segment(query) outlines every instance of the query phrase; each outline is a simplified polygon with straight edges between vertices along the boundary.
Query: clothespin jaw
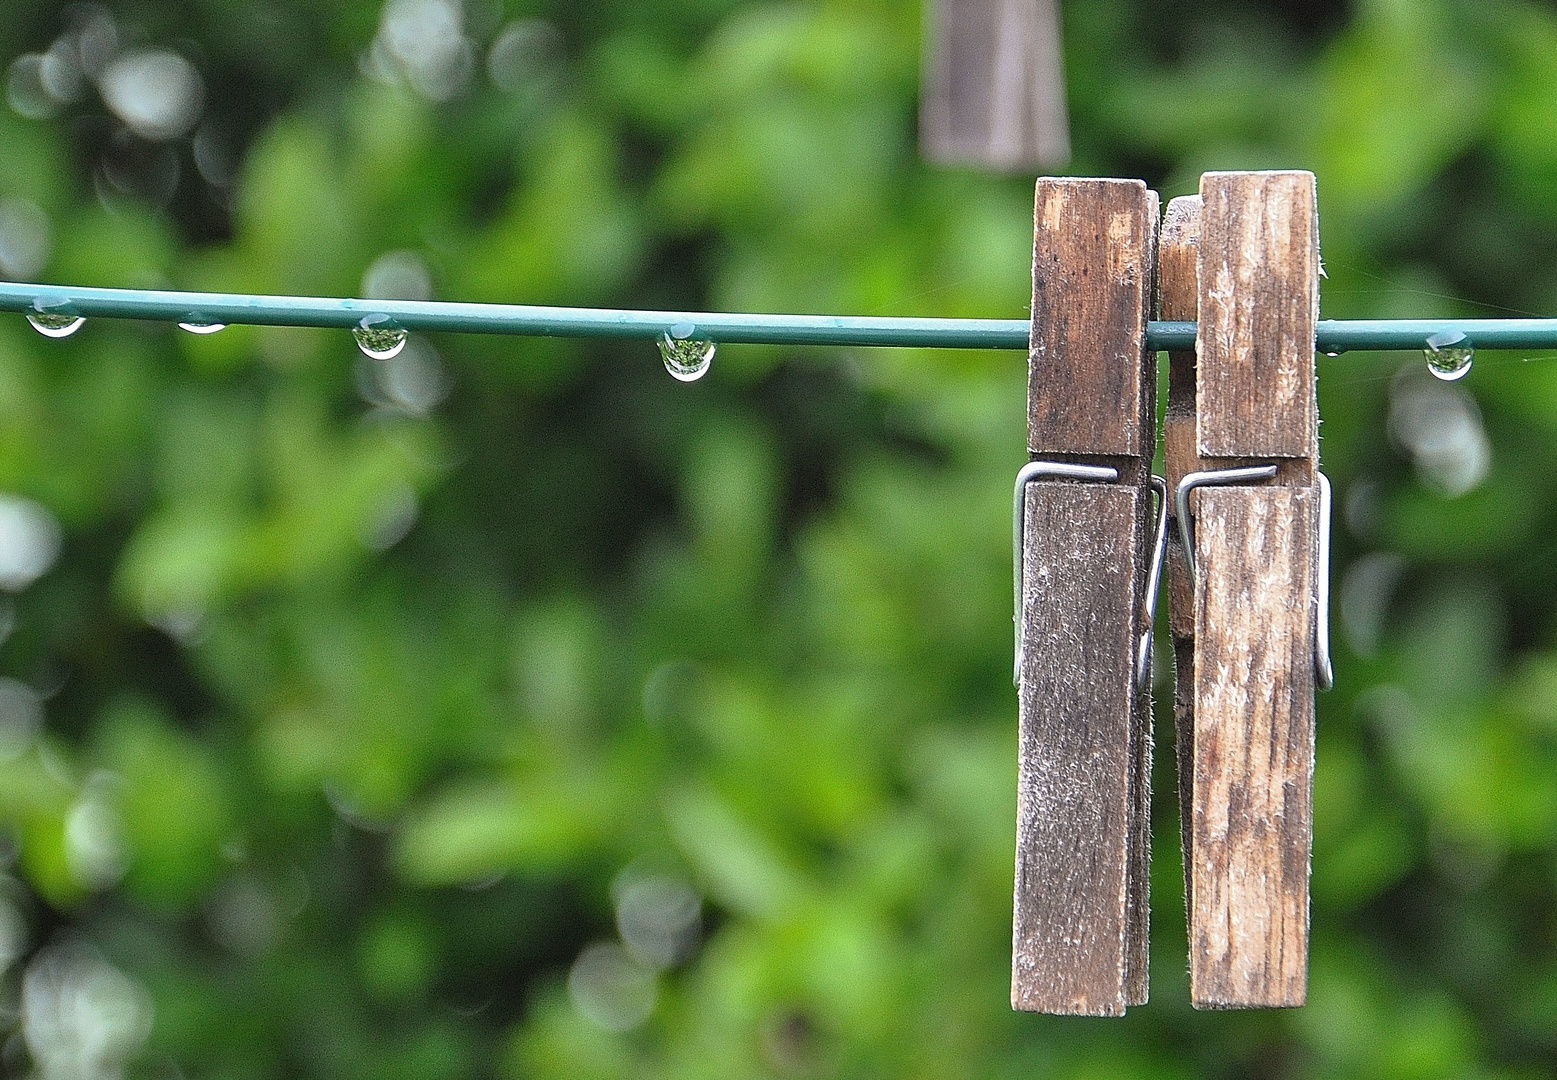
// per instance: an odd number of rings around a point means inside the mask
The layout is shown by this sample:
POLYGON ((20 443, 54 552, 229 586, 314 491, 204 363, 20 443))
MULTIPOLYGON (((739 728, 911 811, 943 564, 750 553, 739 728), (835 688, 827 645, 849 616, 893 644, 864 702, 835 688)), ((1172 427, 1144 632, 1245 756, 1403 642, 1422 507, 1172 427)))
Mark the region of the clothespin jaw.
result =
POLYGON ((1037 185, 1029 394, 1029 464, 1018 479, 1015 495, 1020 752, 1011 999, 1016 1009, 1063 1014, 1118 1015, 1147 999, 1150 717, 1149 640, 1155 575, 1166 524, 1166 487, 1153 486, 1150 467, 1155 445, 1155 356, 1146 350, 1145 331, 1154 293, 1158 197, 1139 181, 1044 178, 1037 185))
POLYGON ((1315 689, 1328 683, 1328 483, 1319 472, 1314 346, 1318 315, 1318 240, 1314 176, 1307 172, 1206 173, 1199 196, 1171 203, 1161 246, 1163 318, 1198 318, 1196 355, 1170 357, 1170 398, 1165 427, 1169 480, 1174 486, 1179 540, 1171 561, 1174 635, 1180 685, 1176 696, 1192 1001, 1199 1008, 1295 1006, 1306 999, 1315 689))

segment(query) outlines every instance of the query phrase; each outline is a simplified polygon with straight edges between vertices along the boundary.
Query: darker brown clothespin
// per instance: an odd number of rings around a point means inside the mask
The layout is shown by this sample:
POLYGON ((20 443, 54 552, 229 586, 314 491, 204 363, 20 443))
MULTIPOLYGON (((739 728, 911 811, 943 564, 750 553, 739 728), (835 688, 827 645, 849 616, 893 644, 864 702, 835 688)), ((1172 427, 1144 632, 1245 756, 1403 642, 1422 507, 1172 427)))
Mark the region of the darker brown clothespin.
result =
POLYGON ((927 48, 921 106, 921 144, 925 156, 935 161, 971 164, 1012 171, 1062 165, 1070 158, 1057 0, 933 0, 927 7, 927 48))
POLYGON ((1172 623, 1180 678, 1177 701, 1192 999, 1197 1008, 1300 1006, 1306 996, 1315 688, 1329 682, 1327 607, 1329 487, 1319 470, 1314 345, 1318 314, 1318 239, 1314 176, 1308 172, 1206 173, 1199 196, 1170 203, 1160 245, 1163 318, 1198 318, 1197 353, 1171 355, 1166 456, 1180 538, 1172 559, 1172 623))
POLYGON ((1029 399, 1029 462, 1016 486, 1020 758, 1011 1001, 1021 1011, 1114 1016, 1147 999, 1151 611, 1167 521, 1167 488, 1149 474, 1155 446, 1155 357, 1144 340, 1154 289, 1158 198, 1140 181, 1048 178, 1037 182, 1029 399))

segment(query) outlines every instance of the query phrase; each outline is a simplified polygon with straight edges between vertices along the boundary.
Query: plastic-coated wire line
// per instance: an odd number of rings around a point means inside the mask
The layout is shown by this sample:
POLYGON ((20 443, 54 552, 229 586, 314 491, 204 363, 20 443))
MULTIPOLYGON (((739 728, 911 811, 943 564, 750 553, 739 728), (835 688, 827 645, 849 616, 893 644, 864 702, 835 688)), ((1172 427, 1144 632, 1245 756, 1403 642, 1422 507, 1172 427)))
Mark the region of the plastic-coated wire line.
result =
MULTIPOLYGON (((25 312, 38 306, 88 317, 237 324, 352 328, 366 315, 384 315, 406 330, 541 336, 656 338, 676 327, 694 326, 696 337, 726 343, 1026 350, 1030 339, 1027 320, 876 317, 678 312, 421 301, 320 298, 80 287, 0 282, 0 312, 25 312)), ((1484 349, 1557 349, 1557 318, 1514 319, 1324 320, 1319 323, 1315 348, 1324 352, 1419 349, 1435 334, 1464 334, 1458 345, 1484 349)), ((1156 350, 1192 349, 1197 328, 1194 322, 1154 321, 1148 324, 1147 345, 1156 350)))
POLYGON ((195 293, 0 283, 0 311, 26 312, 37 302, 46 308, 59 305, 80 316, 219 323, 352 328, 367 315, 386 315, 406 331, 438 331, 537 336, 655 338, 690 322, 697 337, 723 343, 1018 349, 1028 348, 1028 323, 1024 320, 911 318, 673 312, 422 301, 342 299, 195 293))

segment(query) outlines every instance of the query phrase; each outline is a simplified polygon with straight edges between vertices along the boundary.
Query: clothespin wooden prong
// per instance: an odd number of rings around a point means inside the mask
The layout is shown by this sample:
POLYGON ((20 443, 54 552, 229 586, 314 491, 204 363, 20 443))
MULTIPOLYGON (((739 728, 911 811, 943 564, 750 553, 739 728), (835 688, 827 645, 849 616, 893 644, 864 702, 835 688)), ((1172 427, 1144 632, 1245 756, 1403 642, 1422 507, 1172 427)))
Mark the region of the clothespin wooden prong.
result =
POLYGON ((1322 509, 1328 509, 1328 488, 1319 472, 1314 346, 1318 315, 1318 239, 1314 176, 1307 172, 1206 173, 1198 206, 1175 199, 1163 240, 1163 316, 1186 317, 1192 249, 1198 330, 1192 410, 1185 399, 1186 365, 1180 357, 1171 367, 1167 454, 1183 545, 1173 561, 1174 632, 1180 659, 1180 733, 1192 1001, 1199 1008, 1296 1006, 1306 999, 1315 688, 1320 612, 1322 509))
POLYGON ((1145 331, 1154 292, 1158 197, 1138 181, 1045 177, 1037 185, 1029 397, 1029 463, 1017 484, 1020 750, 1011 1001, 1017 1010, 1114 1016, 1147 999, 1150 719, 1149 643, 1154 565, 1160 558, 1159 522, 1166 526, 1166 487, 1155 492, 1149 470, 1155 447, 1155 355, 1146 350, 1145 331))
MULTIPOLYGON (((1186 911, 1193 911, 1192 849, 1193 841, 1194 630, 1195 622, 1193 592, 1178 530, 1170 536, 1168 565, 1169 625, 1174 647, 1175 675, 1175 745, 1179 792, 1181 845, 1184 856, 1186 911)), ((1159 237, 1159 318, 1186 322, 1197 319, 1198 295, 1198 248, 1202 200, 1199 194, 1174 198, 1168 204, 1159 237)), ((1166 480, 1172 490, 1177 491, 1184 476, 1201 470, 1196 439, 1196 355, 1193 349, 1169 352, 1168 399, 1162 423, 1166 480)))

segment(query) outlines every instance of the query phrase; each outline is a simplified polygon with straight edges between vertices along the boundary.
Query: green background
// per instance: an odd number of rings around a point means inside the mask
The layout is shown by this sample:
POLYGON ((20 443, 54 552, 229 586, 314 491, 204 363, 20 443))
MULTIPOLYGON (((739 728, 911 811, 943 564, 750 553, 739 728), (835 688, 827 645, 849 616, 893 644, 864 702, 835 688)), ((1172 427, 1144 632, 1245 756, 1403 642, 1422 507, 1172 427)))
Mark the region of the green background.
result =
MULTIPOLYGON (((157 1078, 366 1077, 1541 1077, 1557 1065, 1557 366, 1541 355, 1486 354, 1453 386, 1428 380, 1419 354, 1321 358, 1324 463, 1336 483, 1337 685, 1319 707, 1310 1004, 1282 1013, 1195 1014, 1188 1006, 1171 722, 1157 725, 1152 1002, 1118 1022, 1014 1015, 1007 1006, 1016 740, 1010 665, 1009 481, 1022 461, 1025 371, 1020 354, 725 347, 701 383, 674 383, 646 344, 438 336, 376 370, 341 331, 236 328, 208 337, 101 319, 61 342, 0 319, 0 489, 45 506, 64 529, 58 564, 9 601, 0 672, 44 703, 42 732, 0 754, 0 1039, 6 1075, 157 1078), (579 955, 620 935, 614 903, 644 879, 702 897, 701 932, 662 972, 612 945, 604 984, 579 955)), ((46 211, 51 237, 41 277, 63 283, 353 296, 371 266, 423 267, 439 299, 739 310, 1021 317, 1028 302, 1032 180, 925 166, 914 144, 921 10, 885 0, 469 2, 467 83, 427 86, 371 51, 389 12, 369 0, 112 4, 122 47, 176 50, 204 79, 202 128, 161 143, 125 135, 92 89, 41 120, 0 108, 0 192, 46 211), (506 68, 487 56, 515 19, 523 48, 506 68)), ((1328 318, 1557 312, 1557 6, 1512 0, 1170 4, 1067 0, 1063 7, 1076 174, 1143 176, 1167 197, 1194 191, 1201 170, 1302 166, 1318 173, 1328 318)), ((0 25, 0 61, 43 51, 91 12, 12 0, 0 25)))

